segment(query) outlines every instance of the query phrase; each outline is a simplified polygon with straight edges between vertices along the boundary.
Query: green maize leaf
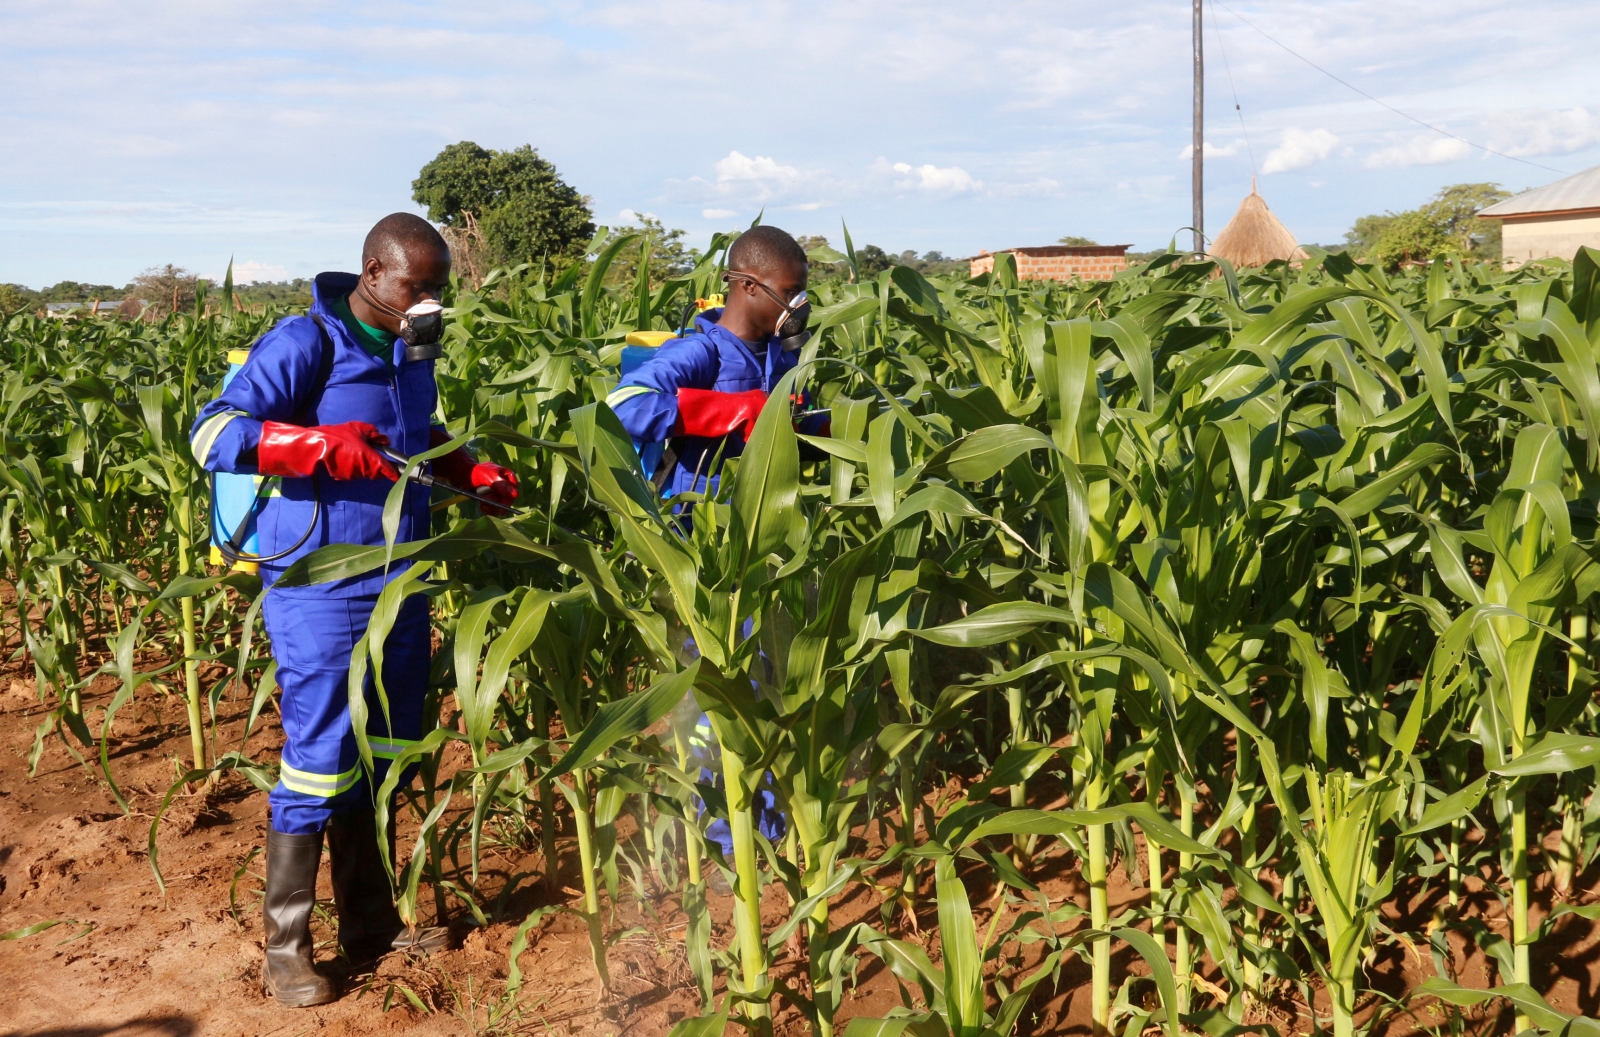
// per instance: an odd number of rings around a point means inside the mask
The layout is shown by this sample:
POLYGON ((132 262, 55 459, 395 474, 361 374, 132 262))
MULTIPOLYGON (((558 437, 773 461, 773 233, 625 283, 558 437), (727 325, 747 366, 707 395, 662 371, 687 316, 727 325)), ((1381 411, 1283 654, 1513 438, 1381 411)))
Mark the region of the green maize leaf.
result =
POLYGON ((524 979, 520 965, 520 957, 526 951, 530 930, 561 909, 555 905, 546 905, 534 909, 518 926, 508 952, 508 966, 506 986, 508 994, 514 994, 521 989, 524 979))
POLYGON ((944 959, 944 985, 946 1014, 954 1037, 978 1037, 982 1032, 985 1020, 982 987, 982 954, 965 888, 955 869, 956 858, 947 856, 936 861, 935 875, 941 943, 944 959))
POLYGON ((796 369, 785 375, 773 389, 740 459, 740 477, 736 479, 731 503, 735 521, 742 525, 747 553, 737 569, 774 552, 788 540, 798 517, 796 510, 799 488, 799 463, 798 444, 788 401, 799 373, 796 369))
POLYGON ((836 438, 797 434, 797 439, 815 448, 852 464, 863 465, 867 463, 865 450, 857 444, 836 438))
POLYGON ((1546 734, 1514 760, 1489 768, 1492 773, 1507 777, 1517 777, 1568 772, 1600 764, 1600 738, 1555 732, 1546 734))
POLYGON ((618 254, 627 246, 640 236, 635 233, 624 233, 612 238, 600 252, 588 272, 582 292, 580 304, 580 319, 585 334, 591 336, 598 335, 600 330, 597 320, 597 306, 607 272, 618 254))
POLYGON ((930 642, 958 647, 973 647, 996 644, 1013 639, 1049 623, 1074 623, 1071 614, 1058 608, 1029 602, 1013 602, 988 606, 963 619, 932 628, 907 630, 909 634, 930 642))
POLYGON ((1339 507, 1347 515, 1354 518, 1367 514, 1383 502, 1396 487, 1427 466, 1447 460, 1454 456, 1453 452, 1442 444, 1428 443, 1417 447, 1402 462, 1356 492, 1339 501, 1339 507))
POLYGON ((1179 1003, 1175 979, 1164 947, 1149 934, 1136 929, 1124 927, 1111 930, 1111 935, 1126 942, 1136 950, 1149 966, 1160 995, 1165 1017, 1162 1021, 1162 1028, 1169 1037, 1178 1037, 1180 1030, 1178 1021, 1179 1003))
POLYGON ((1415 836, 1468 816, 1478 806, 1487 788, 1489 776, 1485 775, 1473 783, 1431 804, 1417 823, 1403 832, 1404 836, 1415 836))
POLYGON ((40 933, 69 920, 55 920, 43 921, 8 931, 0 934, 0 941, 6 941, 20 939, 40 933))
POLYGON ((1486 990, 1466 988, 1439 977, 1429 977, 1419 988, 1422 993, 1430 994, 1459 1007, 1470 1007, 1498 998, 1504 998, 1529 1017, 1535 1025, 1547 1031, 1592 1034, 1600 1034, 1600 1022, 1567 1015, 1554 1009, 1532 988, 1525 984, 1516 983, 1499 986, 1486 990))
POLYGON ((850 1020, 843 1032, 843 1037, 898 1037, 909 1032, 914 1037, 947 1037, 949 1030, 935 1013, 918 1013, 886 1018, 856 1017, 850 1020))
POLYGON ((591 763, 619 740, 635 736, 661 719, 689 692, 699 673, 701 663, 697 661, 681 671, 661 677, 644 691, 626 698, 603 704, 555 766, 541 776, 541 781, 550 781, 591 763))
POLYGON ((1279 1037, 1279 1031, 1273 1026, 1266 1023, 1242 1024, 1231 1018, 1222 1009, 1211 1009, 1206 1011, 1184 1014, 1182 1020, 1185 1025, 1197 1028, 1214 1037, 1239 1037, 1244 1034, 1261 1034, 1267 1037, 1279 1037))

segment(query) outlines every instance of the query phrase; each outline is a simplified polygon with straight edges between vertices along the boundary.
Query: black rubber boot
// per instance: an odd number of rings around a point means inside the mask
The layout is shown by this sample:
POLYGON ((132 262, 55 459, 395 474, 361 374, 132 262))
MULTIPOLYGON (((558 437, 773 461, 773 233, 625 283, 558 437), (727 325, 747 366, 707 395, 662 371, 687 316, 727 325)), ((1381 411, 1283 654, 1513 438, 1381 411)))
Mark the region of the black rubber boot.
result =
POLYGON ((336 991, 330 980, 315 971, 310 922, 315 902, 315 888, 322 847, 323 835, 287 835, 268 829, 266 849, 266 889, 264 902, 265 956, 262 987, 280 1006, 296 1008, 325 1004, 336 999, 336 991))
MULTIPOLYGON (((377 843, 375 813, 371 808, 335 812, 327 827, 340 946, 352 963, 369 963, 396 949, 424 955, 448 945, 448 931, 443 928, 408 928, 402 921, 393 903, 389 878, 377 843)), ((390 860, 394 859, 394 838, 392 825, 388 832, 390 860)))

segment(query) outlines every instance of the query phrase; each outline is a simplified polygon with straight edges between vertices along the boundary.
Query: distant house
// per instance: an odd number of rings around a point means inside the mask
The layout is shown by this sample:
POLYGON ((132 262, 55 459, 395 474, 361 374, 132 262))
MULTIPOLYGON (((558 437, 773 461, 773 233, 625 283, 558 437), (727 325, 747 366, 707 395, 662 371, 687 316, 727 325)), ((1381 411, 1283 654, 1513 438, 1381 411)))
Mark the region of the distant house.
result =
POLYGON ((45 316, 58 319, 81 316, 137 316, 146 304, 143 300, 112 300, 100 300, 45 303, 43 310, 45 316))
POLYGON ((1110 280, 1119 271, 1127 268, 1126 252, 1130 245, 1080 246, 1054 245, 1003 249, 994 254, 985 250, 969 260, 971 276, 975 277, 993 270, 995 254, 1008 253, 1014 256, 1019 279, 1069 281, 1075 278, 1083 280, 1110 280))
POLYGON ((1502 220, 1502 257, 1506 267, 1515 267, 1534 259, 1554 257, 1572 259, 1580 246, 1600 247, 1600 165, 1546 186, 1530 190, 1482 210, 1478 218, 1502 220))

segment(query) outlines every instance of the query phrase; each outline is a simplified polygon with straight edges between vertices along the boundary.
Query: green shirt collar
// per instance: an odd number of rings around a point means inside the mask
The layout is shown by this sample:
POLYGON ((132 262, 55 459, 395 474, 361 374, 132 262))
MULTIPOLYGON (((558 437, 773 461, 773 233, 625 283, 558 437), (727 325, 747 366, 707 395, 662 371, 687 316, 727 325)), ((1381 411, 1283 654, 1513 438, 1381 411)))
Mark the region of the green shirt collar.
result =
POLYGON ((383 329, 369 325, 356 318, 349 305, 348 296, 341 296, 332 301, 331 307, 344 323, 359 345, 369 354, 384 360, 386 364, 392 364, 393 344, 397 336, 383 329))

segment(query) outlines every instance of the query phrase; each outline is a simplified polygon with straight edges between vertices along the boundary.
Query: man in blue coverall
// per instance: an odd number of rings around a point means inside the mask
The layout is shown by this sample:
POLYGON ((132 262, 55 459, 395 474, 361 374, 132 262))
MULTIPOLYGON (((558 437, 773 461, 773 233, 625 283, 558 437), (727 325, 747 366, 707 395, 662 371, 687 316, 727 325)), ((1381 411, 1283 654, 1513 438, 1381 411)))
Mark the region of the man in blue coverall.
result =
MULTIPOLYGON (((349 713, 347 688, 351 651, 364 635, 379 592, 404 564, 318 586, 273 587, 285 568, 319 547, 335 543, 382 545, 382 507, 398 471, 378 450, 385 446, 409 456, 450 439, 434 421, 437 397, 432 360, 442 321, 439 299, 451 272, 448 247, 433 227, 415 215, 397 213, 378 221, 364 241, 360 274, 324 273, 315 279, 309 315, 284 319, 258 341, 226 389, 198 413, 191 435, 192 452, 207 470, 264 476, 257 526, 267 596, 262 611, 276 662, 284 735, 279 783, 269 793, 271 820, 266 849, 264 989, 282 1006, 301 1007, 325 1003, 337 997, 333 984, 315 970, 309 925, 324 837, 328 845, 341 948, 353 963, 369 962, 392 949, 428 951, 445 943, 444 930, 408 930, 395 909, 376 834, 374 796, 391 760, 421 737, 431 649, 427 598, 410 596, 385 642, 383 678, 389 706, 387 721, 368 675, 369 737, 377 773, 368 776, 360 763, 349 713)), ((513 473, 458 451, 433 462, 436 477, 509 504, 517 494, 513 473)), ((429 535, 429 492, 413 483, 407 490, 396 540, 409 542, 429 535)))
MULTIPOLYGON (((808 265, 804 251, 790 234, 773 226, 759 225, 738 236, 728 252, 726 307, 707 311, 696 318, 694 331, 663 343, 648 360, 622 379, 606 400, 630 435, 639 443, 671 442, 662 463, 670 465, 663 486, 664 495, 714 490, 717 474, 711 467, 720 450, 722 457, 739 457, 768 396, 780 379, 796 366, 810 308, 806 293, 808 265)), ((755 798, 758 827, 773 841, 783 836, 786 823, 769 788, 761 788, 755 798)), ((727 821, 717 818, 705 833, 731 858, 734 846, 727 821)), ((710 724, 702 714, 690 740, 700 752, 710 753, 710 724)), ((805 431, 825 434, 826 419, 818 415, 805 431)))
POLYGON ((759 225, 738 236, 728 252, 726 307, 709 310, 697 317, 693 331, 664 343, 638 368, 622 379, 606 400, 632 437, 642 443, 671 441, 675 458, 663 489, 666 495, 707 489, 717 475, 709 469, 719 450, 725 458, 739 456, 770 391, 796 365, 810 308, 805 292, 808 270, 806 255, 794 238, 777 227, 759 225))

